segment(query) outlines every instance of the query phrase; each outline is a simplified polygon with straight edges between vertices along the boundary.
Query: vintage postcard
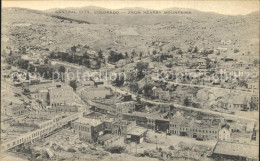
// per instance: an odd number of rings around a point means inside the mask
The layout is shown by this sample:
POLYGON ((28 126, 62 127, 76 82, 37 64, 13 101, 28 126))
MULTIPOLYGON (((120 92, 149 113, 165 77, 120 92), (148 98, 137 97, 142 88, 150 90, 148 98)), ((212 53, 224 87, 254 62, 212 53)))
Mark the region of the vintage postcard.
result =
POLYGON ((117 0, 102 1, 50 0, 44 1, 2 0, 1 40, 1 160, 6 161, 48 160, 125 161, 154 161, 158 160, 203 161, 235 160, 240 161, 259 161, 259 1, 147 1, 117 0))

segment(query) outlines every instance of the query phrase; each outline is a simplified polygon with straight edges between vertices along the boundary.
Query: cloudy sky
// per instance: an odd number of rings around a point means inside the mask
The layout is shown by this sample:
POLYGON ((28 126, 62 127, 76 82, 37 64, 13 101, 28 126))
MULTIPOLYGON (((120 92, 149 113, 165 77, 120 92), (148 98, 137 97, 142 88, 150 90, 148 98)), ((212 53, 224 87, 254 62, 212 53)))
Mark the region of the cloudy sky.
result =
POLYGON ((123 0, 119 1, 115 1, 111 0, 103 1, 92 0, 88 1, 78 1, 74 0, 70 1, 63 0, 63 1, 59 0, 53 1, 49 0, 45 1, 32 1, 34 0, 26 1, 14 1, 2 1, 2 7, 18 7, 34 9, 40 10, 44 10, 54 8, 80 7, 89 6, 94 6, 112 9, 126 8, 133 7, 141 7, 151 9, 156 9, 160 10, 162 9, 175 7, 182 8, 189 8, 207 12, 215 12, 223 14, 235 15, 240 14, 244 15, 255 11, 259 11, 259 1, 251 1, 253 0, 245 1, 188 1, 158 1, 151 0, 143 1, 123 0))

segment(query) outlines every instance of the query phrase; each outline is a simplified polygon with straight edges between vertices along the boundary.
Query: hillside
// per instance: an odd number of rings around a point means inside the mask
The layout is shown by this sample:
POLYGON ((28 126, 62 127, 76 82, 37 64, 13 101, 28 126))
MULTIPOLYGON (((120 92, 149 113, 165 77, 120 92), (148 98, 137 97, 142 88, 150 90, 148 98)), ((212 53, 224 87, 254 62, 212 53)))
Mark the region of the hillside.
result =
POLYGON ((231 39, 234 43, 227 46, 233 48, 239 48, 241 53, 250 51, 250 54, 257 55, 259 42, 258 37, 259 33, 258 28, 258 14, 253 13, 243 16, 242 15, 234 16, 223 15, 215 13, 207 13, 194 10, 182 9, 174 8, 160 11, 163 13, 164 11, 179 12, 177 11, 189 12, 192 14, 144 14, 143 12, 148 10, 141 8, 127 8, 116 10, 110 10, 91 6, 93 7, 54 9, 43 11, 38 11, 26 9, 14 8, 3 8, 3 14, 6 15, 3 19, 3 25, 4 29, 3 36, 7 38, 7 43, 15 45, 23 46, 31 45, 52 50, 56 48, 64 49, 75 44, 86 44, 96 49, 106 50, 108 48, 116 49, 120 51, 131 51, 133 50, 147 52, 152 41, 163 41, 167 42, 163 49, 167 50, 174 45, 183 48, 185 51, 189 45, 197 45, 198 47, 211 48, 215 49, 219 47, 226 47, 220 44, 221 40, 227 41, 231 39), (94 11, 103 12, 118 12, 121 14, 93 14, 94 11), (141 12, 141 14, 127 14, 128 11, 137 12, 141 12))

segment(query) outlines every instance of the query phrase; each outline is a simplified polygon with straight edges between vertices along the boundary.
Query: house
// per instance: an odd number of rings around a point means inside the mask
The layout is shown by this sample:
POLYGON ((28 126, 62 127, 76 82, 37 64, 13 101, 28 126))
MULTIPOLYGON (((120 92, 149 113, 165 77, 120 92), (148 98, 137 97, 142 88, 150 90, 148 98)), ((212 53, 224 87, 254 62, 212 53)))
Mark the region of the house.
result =
POLYGON ((143 142, 146 137, 146 135, 148 131, 147 129, 140 127, 135 127, 135 128, 128 132, 127 134, 126 141, 134 142, 138 143, 138 144, 143 142))
POLYGON ((79 135, 80 140, 83 140, 89 142, 95 142, 97 141, 99 136, 103 135, 104 125, 102 121, 98 119, 94 119, 81 117, 82 118, 80 118, 74 122, 72 122, 72 126, 73 128, 79 135))
POLYGON ((219 139, 217 140, 222 141, 230 141, 231 139, 231 135, 230 126, 226 124, 225 124, 223 125, 222 125, 219 131, 219 139))
POLYGON ((24 106, 13 106, 15 107, 10 107, 10 110, 9 107, 6 111, 6 115, 7 114, 11 116, 20 116, 25 114, 29 112, 24 106))
POLYGON ((247 99, 242 96, 236 96, 228 100, 228 108, 230 109, 234 109, 241 110, 249 108, 249 103, 247 99))
POLYGON ((259 95, 257 94, 253 94, 251 97, 251 102, 255 103, 259 109, 259 95))
POLYGON ((250 89, 259 89, 259 82, 248 82, 247 84, 247 88, 250 89))
POLYGON ((158 88, 154 87, 153 89, 153 93, 154 97, 159 99, 160 100, 166 101, 167 100, 171 100, 170 92, 168 91, 164 91, 160 88, 158 88))

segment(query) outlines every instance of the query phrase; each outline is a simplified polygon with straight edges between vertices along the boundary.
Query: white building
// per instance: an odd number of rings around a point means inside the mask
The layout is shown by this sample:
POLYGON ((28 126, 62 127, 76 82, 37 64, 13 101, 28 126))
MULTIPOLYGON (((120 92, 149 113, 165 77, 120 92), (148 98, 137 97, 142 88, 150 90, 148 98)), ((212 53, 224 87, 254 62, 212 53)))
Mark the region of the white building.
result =
POLYGON ((230 137, 231 135, 230 126, 226 124, 225 124, 223 125, 222 125, 219 131, 219 140, 222 141, 230 141, 231 138, 230 137))

